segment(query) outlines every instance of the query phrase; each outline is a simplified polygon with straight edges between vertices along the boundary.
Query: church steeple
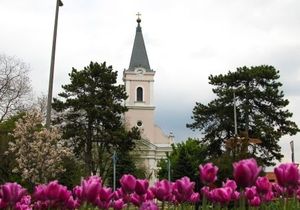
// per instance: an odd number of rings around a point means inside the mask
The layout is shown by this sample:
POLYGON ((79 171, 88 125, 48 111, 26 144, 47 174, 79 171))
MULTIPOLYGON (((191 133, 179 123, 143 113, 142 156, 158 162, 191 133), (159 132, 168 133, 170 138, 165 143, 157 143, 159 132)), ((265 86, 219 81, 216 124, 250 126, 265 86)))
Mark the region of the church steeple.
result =
POLYGON ((133 71, 135 68, 140 67, 144 68, 147 71, 151 71, 148 58, 144 41, 140 24, 141 22, 140 15, 138 12, 138 17, 137 21, 138 25, 137 25, 133 48, 131 56, 129 68, 128 70, 133 71))

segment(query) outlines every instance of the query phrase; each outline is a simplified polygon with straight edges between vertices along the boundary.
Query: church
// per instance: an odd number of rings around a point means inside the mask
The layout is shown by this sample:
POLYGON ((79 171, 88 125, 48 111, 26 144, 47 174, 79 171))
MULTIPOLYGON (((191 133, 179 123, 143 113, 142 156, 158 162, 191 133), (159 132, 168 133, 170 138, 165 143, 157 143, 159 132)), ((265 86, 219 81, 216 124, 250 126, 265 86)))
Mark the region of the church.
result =
POLYGON ((154 113, 155 113, 154 94, 154 82, 155 72, 150 66, 143 37, 140 17, 138 17, 136 31, 129 67, 123 71, 123 79, 128 97, 125 104, 128 110, 125 114, 125 123, 128 128, 136 126, 140 129, 142 138, 139 142, 139 153, 149 178, 151 184, 156 180, 157 162, 161 159, 166 158, 166 153, 172 151, 171 145, 174 141, 174 137, 172 133, 165 135, 161 128, 155 124, 154 113))

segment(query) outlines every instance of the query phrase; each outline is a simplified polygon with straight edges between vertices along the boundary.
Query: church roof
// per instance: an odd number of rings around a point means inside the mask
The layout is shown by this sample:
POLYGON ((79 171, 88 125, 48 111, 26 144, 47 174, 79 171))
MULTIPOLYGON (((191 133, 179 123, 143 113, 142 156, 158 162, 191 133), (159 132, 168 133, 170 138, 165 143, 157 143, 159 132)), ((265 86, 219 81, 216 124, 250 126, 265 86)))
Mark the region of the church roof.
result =
POLYGON ((130 61, 129 70, 133 71, 136 67, 141 67, 145 69, 147 70, 145 71, 151 71, 148 58, 144 41, 142 33, 142 30, 140 25, 141 19, 138 17, 137 21, 138 25, 137 25, 133 48, 130 61))

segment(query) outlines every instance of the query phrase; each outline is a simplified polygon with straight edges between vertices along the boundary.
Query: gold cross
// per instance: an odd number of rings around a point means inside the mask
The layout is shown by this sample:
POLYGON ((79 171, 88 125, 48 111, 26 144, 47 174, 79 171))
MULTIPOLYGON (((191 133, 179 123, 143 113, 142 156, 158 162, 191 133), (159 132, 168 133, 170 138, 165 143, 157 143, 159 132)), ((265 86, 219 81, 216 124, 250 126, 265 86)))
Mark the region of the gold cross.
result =
POLYGON ((139 20, 141 15, 139 12, 136 14, 138 17, 139 20))

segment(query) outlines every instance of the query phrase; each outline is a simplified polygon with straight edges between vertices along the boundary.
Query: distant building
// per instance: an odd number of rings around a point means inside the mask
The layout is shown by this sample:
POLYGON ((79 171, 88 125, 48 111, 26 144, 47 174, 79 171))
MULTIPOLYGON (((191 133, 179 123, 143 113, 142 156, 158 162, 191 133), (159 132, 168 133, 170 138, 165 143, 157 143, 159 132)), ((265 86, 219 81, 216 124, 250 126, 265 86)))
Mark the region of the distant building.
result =
POLYGON ((150 177, 150 182, 154 182, 156 178, 157 165, 157 161, 166 157, 166 152, 171 152, 171 144, 173 143, 174 137, 172 133, 169 135, 165 135, 161 129, 154 123, 154 114, 155 108, 153 96, 154 94, 154 77, 156 72, 151 69, 148 58, 140 24, 142 19, 138 18, 136 32, 131 56, 129 68, 124 70, 123 75, 123 80, 125 84, 126 90, 129 97, 125 102, 128 110, 125 114, 125 120, 126 124, 129 128, 135 126, 139 128, 141 132, 142 139, 139 144, 140 155, 150 177))

